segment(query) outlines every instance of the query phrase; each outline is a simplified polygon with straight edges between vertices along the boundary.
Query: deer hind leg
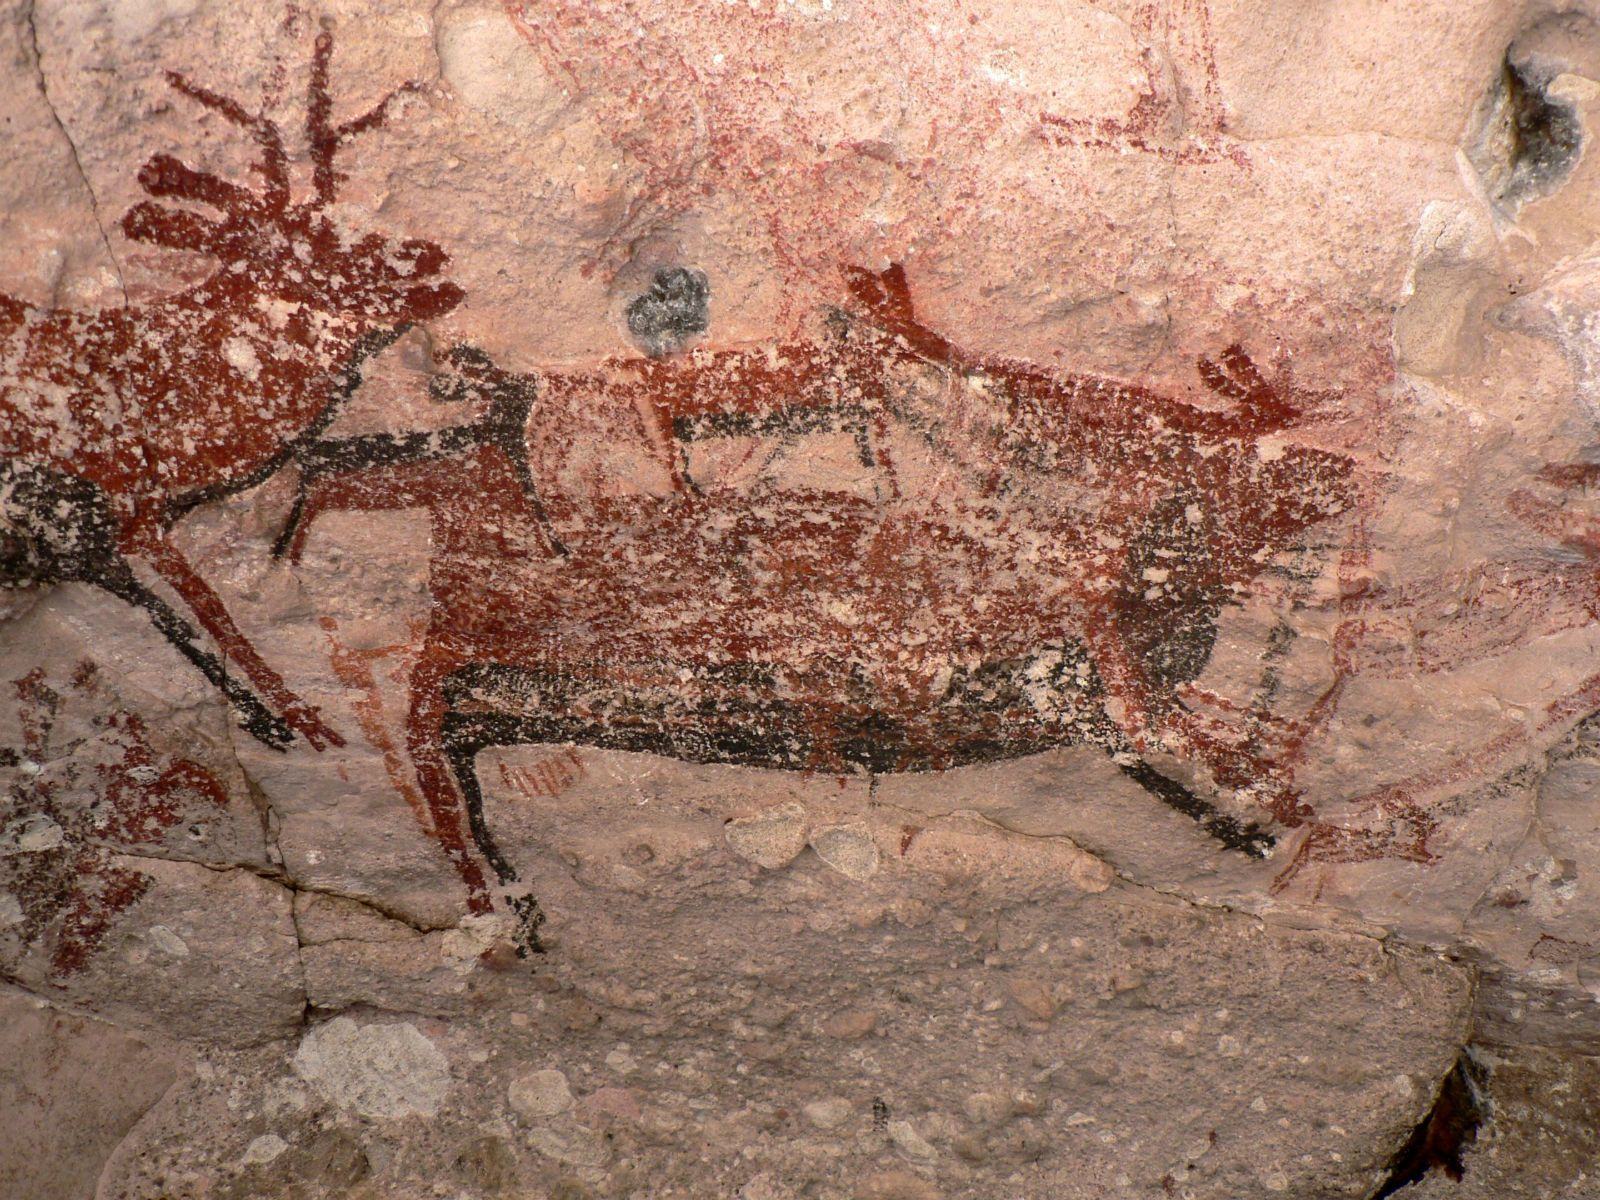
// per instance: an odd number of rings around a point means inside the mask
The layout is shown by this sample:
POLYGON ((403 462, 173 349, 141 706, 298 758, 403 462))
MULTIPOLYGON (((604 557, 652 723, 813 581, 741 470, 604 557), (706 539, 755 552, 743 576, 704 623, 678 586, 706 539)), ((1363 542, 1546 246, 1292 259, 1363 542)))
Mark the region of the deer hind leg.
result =
POLYGON ((396 507, 396 498, 385 493, 383 477, 364 476, 359 474, 319 473, 302 473, 294 502, 271 551, 275 559, 286 559, 294 565, 300 563, 313 526, 324 513, 351 510, 378 510, 396 507))
POLYGON ((281 677, 262 659, 236 625, 218 596, 153 522, 136 520, 124 535, 124 551, 144 558, 183 600, 227 656, 240 665, 253 683, 269 698, 292 729, 302 735, 315 749, 344 744, 344 739, 322 720, 316 709, 291 692, 281 677))

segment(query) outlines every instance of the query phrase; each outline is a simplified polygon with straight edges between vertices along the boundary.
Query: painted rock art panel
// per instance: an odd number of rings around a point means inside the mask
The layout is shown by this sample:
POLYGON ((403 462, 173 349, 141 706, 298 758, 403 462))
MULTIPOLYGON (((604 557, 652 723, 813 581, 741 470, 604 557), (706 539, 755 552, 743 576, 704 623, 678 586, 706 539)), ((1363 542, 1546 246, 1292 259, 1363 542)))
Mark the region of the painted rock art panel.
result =
POLYGON ((8 992, 158 1040, 182 1077, 100 1175, 124 1195, 396 1194, 445 1174, 467 1195, 951 1196, 1112 1195, 1378 1194, 1470 1170, 1499 1058, 1597 1031, 1589 734, 1600 704, 1595 528, 1600 202, 1589 138, 1600 103, 1600 15, 1576 3, 1255 8, 1225 0, 791 2, 69 5, 39 2, 11 13, 0 285, 0 975, 8 992), (1250 1059, 1254 1092, 1205 1117, 1210 1082, 1250 1059), (1274 1014, 1263 981, 1276 970, 1302 1015, 1274 1014), (1294 1159, 1274 1114, 1324 1138, 1294 1159), (183 1124, 216 1132, 209 1150, 173 1141, 183 1124), (1286 1066, 1311 1038, 1314 1086, 1286 1066), (484 1064, 497 1093, 460 1097, 484 1064))

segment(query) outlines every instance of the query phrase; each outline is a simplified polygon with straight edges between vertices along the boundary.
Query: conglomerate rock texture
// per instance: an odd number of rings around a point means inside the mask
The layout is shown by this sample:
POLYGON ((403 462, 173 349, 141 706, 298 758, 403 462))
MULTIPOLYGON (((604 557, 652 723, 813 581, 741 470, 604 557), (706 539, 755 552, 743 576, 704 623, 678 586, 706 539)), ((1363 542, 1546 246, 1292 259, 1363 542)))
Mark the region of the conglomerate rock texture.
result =
POLYGON ((0 1123, 0 1196, 28 1200, 599 1197, 872 1200, 1600 1197, 1600 36, 1595 0, 304 0, 0 0, 0 1123))

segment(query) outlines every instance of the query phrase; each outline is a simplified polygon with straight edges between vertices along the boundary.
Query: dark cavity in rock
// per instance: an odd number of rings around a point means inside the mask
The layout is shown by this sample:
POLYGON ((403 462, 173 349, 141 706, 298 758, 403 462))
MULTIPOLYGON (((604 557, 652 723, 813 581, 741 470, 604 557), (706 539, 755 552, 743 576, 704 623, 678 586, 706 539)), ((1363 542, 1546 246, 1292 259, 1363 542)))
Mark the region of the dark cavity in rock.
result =
POLYGON ((1502 204, 1514 206, 1551 194, 1566 181, 1582 154, 1584 132, 1575 106, 1548 91, 1562 68, 1542 55, 1519 60, 1508 54, 1492 97, 1490 113, 1472 158, 1490 193, 1502 204))
POLYGON ((636 342, 650 357, 662 357, 679 351, 689 339, 706 331, 709 326, 709 284, 702 272, 680 267, 657 270, 650 289, 630 302, 626 310, 628 330, 636 342))
POLYGON ((1482 1068, 1473 1062, 1469 1050, 1462 1055, 1445 1078, 1434 1106, 1418 1125, 1391 1163, 1389 1173, 1382 1187, 1375 1193, 1374 1200, 1383 1200, 1418 1182, 1434 1171, 1441 1170, 1452 1180, 1460 1181, 1464 1176, 1463 1151, 1475 1140, 1487 1113, 1481 1090, 1482 1068))

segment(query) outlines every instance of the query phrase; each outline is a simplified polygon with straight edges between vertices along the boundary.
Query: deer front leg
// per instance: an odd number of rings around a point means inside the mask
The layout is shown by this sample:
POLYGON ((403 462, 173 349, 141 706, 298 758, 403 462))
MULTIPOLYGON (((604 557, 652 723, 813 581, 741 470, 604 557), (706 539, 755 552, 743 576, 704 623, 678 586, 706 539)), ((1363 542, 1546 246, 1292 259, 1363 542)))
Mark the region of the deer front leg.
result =
POLYGON ((200 623, 222 649, 225 656, 236 662, 292 729, 301 734, 315 749, 344 745, 344 739, 322 720, 318 711, 291 692, 282 678, 262 659, 231 618, 221 600, 161 530, 155 517, 137 518, 124 527, 121 548, 123 553, 142 557, 176 591, 200 623))
POLYGON ((117 559, 113 564, 85 578, 126 603, 145 611, 159 632, 204 675, 209 682, 220 690, 243 719, 243 728, 259 741, 272 749, 283 750, 293 739, 293 732, 287 723, 271 712, 261 700, 227 673, 224 662, 197 644, 197 631, 162 598, 139 581, 124 561, 117 559))
POLYGON ((475 768, 476 754, 487 743, 472 718, 452 711, 445 694, 451 673, 447 659, 425 652, 412 677, 412 702, 407 721, 407 746, 415 774, 431 815, 432 833, 466 887, 468 912, 476 916, 491 913, 494 906, 483 863, 491 869, 518 924, 515 938, 518 957, 544 952, 537 931, 544 917, 532 896, 517 894, 518 876, 491 836, 483 811, 483 799, 475 768))

